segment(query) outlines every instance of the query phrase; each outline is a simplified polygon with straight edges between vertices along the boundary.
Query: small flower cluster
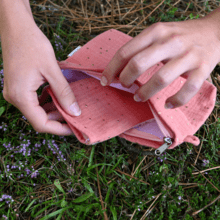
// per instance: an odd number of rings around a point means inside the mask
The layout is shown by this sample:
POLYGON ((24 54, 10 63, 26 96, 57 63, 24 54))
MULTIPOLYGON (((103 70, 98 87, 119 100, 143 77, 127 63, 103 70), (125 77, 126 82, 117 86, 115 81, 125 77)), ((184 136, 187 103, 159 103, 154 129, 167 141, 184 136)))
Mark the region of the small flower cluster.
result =
POLYGON ((39 172, 37 170, 35 171, 31 174, 31 178, 36 178, 39 174, 39 172))
MULTIPOLYGON (((178 200, 181 201, 182 199, 182 197, 180 196, 178 196, 178 200)), ((178 202, 178 205, 180 205, 180 202, 178 202)))
MULTIPOLYGON (((37 6, 42 10, 40 11, 45 11, 48 7, 48 11, 51 13, 47 13, 47 16, 52 16, 56 10, 57 11, 59 10, 52 5, 48 5, 47 7, 40 5, 37 6)), ((33 1, 34 4, 36 4, 36 1, 33 1)))
POLYGON ((49 5, 49 8, 48 8, 51 13, 52 11, 52 16, 54 12, 59 10, 52 5, 49 5))
MULTIPOLYGON (((11 165, 11 168, 10 165, 6 165, 6 169, 5 171, 6 177, 9 177, 13 174, 9 173, 12 169, 19 169, 20 172, 23 167, 24 169, 24 166, 22 162, 21 161, 17 162, 20 164, 16 165, 11 165)), ((39 173, 36 169, 35 171, 32 165, 32 172, 30 169, 26 168, 24 170, 26 173, 25 177, 26 175, 26 177, 31 174, 31 178, 36 178, 39 173)), ((24 174, 21 174, 17 176, 17 178, 21 178, 24 177, 24 174)), ((4 178, 4 177, 3 173, 1 177, 4 178)), ((26 160, 25 165, 27 165, 27 161, 26 160)), ((0 173, 1 175, 1 170, 0 173)))
POLYGON ((53 154, 59 154, 57 155, 58 161, 62 160, 66 161, 66 160, 63 155, 61 151, 60 151, 58 146, 57 145, 54 140, 50 141, 52 142, 52 146, 48 140, 48 146, 51 151, 53 151, 53 154))
POLYGON ((43 11, 47 10, 46 9, 46 7, 41 5, 38 5, 39 8, 43 11))
MULTIPOLYGON (((36 178, 39 174, 38 170, 34 170, 34 168, 32 165, 32 172, 29 168, 25 168, 24 170, 26 173, 25 177, 26 175, 26 177, 31 174, 31 178, 36 178)), ((20 172, 22 167, 23 168, 24 166, 22 162, 20 161, 18 162, 20 163, 19 166, 13 165, 12 164, 11 169, 19 169, 20 172)), ((6 168, 7 168, 7 172, 10 172, 10 165, 7 165, 6 168)), ((21 178, 24 177, 24 174, 21 174, 17 176, 17 178, 21 178)), ((27 161, 26 160, 25 165, 27 165, 27 161)), ((6 171, 5 172, 6 174, 6 171)))
MULTIPOLYGON (((8 150, 6 151, 15 150, 14 153, 18 153, 23 154, 24 157, 25 155, 29 156, 31 155, 31 151, 38 151, 38 150, 41 146, 41 144, 40 143, 36 143, 31 149, 31 146, 32 144, 30 140, 23 139, 20 145, 15 147, 16 146, 11 146, 11 142, 7 143, 4 143, 3 146, 8 150)), ((22 136, 22 133, 19 139, 21 140, 24 136, 24 133, 22 136)), ((13 157, 13 155, 10 156, 13 157)))
POLYGON ((63 47, 60 41, 61 41, 60 38, 60 36, 59 35, 55 35, 55 42, 56 50, 58 51, 62 50, 60 51, 63 51, 63 47))
MULTIPOLYGON (((13 145, 13 143, 12 142, 4 143, 1 145, 4 146, 7 151, 13 151, 13 152, 10 157, 14 157, 17 154, 21 154, 24 156, 31 156, 31 152, 36 151, 37 151, 43 146, 48 146, 51 151, 55 154, 57 155, 58 161, 66 161, 63 154, 62 153, 55 141, 56 140, 48 140, 48 141, 44 139, 35 143, 28 139, 25 134, 20 131, 20 142, 19 146, 13 145)), ((40 175, 38 170, 35 170, 33 166, 30 169, 27 165, 27 159, 26 162, 22 163, 21 161, 17 161, 14 163, 5 165, 5 169, 4 171, 0 171, 0 178, 11 178, 11 176, 13 176, 20 179, 21 178, 29 176, 32 178, 37 178, 39 174, 40 175), (12 170, 17 169, 18 173, 20 170, 20 172, 17 176, 11 175, 15 172, 12 170)), ((72 173, 73 174, 74 173, 74 169, 70 166, 68 171, 72 173)), ((64 136, 60 136, 59 138, 64 141, 66 141, 66 139, 64 136)), ((5 127, 5 124, 2 124, 1 128, 5 127)))
POLYGON ((23 118, 26 122, 27 120, 25 116, 24 116, 22 116, 22 120, 23 118))
POLYGON ((159 158, 158 156, 157 159, 161 162, 162 162, 167 159, 165 155, 166 155, 166 151, 165 153, 161 154, 159 158))
POLYGON ((68 189, 68 193, 69 193, 73 192, 73 188, 72 187, 69 191, 68 189))
POLYGON ((3 215, 2 216, 3 218, 7 220, 8 219, 7 216, 3 215))
MULTIPOLYGON (((24 138, 25 134, 23 133, 21 133, 19 139, 22 140, 24 138)), ((20 130, 20 132, 21 132, 21 131, 20 130)))
POLYGON ((9 152, 9 150, 13 150, 15 148, 11 146, 11 142, 7 143, 3 143, 3 145, 9 152))
POLYGON ((187 149, 187 153, 189 154, 192 154, 192 149, 187 149))
POLYGON ((203 162, 202 166, 204 166, 204 167, 209 164, 209 160, 204 159, 203 162))
POLYGON ((8 127, 9 126, 5 123, 3 121, 0 127, 0 129, 2 129, 5 133, 7 131, 8 127))
MULTIPOLYGON (((25 167, 26 177, 31 174, 31 178, 36 178, 39 174, 39 173, 36 169, 35 171, 33 166, 30 168, 32 168, 32 172, 30 169, 26 168, 25 167)), ((23 174, 20 175, 22 176, 18 176, 18 178, 23 177, 23 174)))
POLYGON ((27 153, 27 156, 30 156, 31 154, 31 149, 29 149, 29 147, 31 144, 30 140, 23 139, 25 140, 22 141, 24 142, 20 144, 21 147, 19 151, 18 152, 23 154, 24 157, 27 153))
POLYGON ((10 195, 3 194, 1 198, 0 197, 0 202, 5 200, 7 204, 11 202, 15 202, 14 201, 10 195))
MULTIPOLYGON (((6 149, 7 151, 14 150, 14 154, 19 153, 17 154, 21 154, 24 156, 31 156, 31 152, 34 151, 38 151, 41 146, 44 145, 48 144, 49 149, 53 151, 53 154, 58 154, 57 158, 58 158, 59 162, 61 160, 66 160, 63 155, 58 146, 55 142, 55 140, 52 140, 52 146, 48 140, 48 142, 47 144, 45 138, 42 142, 42 143, 39 142, 34 144, 34 147, 33 144, 29 139, 25 139, 25 134, 23 133, 22 132, 19 138, 21 140, 21 144, 18 146, 12 146, 11 142, 7 143, 3 143, 3 145, 6 149)), ((2 126, 0 126, 0 129, 7 129, 7 125, 2 123, 2 126)), ((62 139, 65 141, 66 141, 66 139, 63 135, 59 138, 62 139)), ((13 155, 10 156, 13 157, 13 155)))
POLYGON ((138 207, 138 211, 141 211, 140 207, 142 204, 141 200, 140 203, 141 205, 136 206, 138 207))
POLYGON ((72 175, 75 173, 74 167, 73 169, 71 164, 67 167, 67 170, 71 176, 72 175))
POLYGON ((34 148, 31 149, 37 151, 39 150, 37 149, 41 147, 41 143, 37 143, 33 146, 35 146, 35 150, 34 148))

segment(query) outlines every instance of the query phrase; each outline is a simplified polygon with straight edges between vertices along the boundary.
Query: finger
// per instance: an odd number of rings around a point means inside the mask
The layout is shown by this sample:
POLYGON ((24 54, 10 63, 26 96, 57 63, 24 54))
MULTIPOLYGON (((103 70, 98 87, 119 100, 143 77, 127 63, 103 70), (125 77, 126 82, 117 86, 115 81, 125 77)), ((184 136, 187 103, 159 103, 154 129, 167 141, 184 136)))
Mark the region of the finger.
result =
POLYGON ((137 90, 136 89, 135 95, 136 101, 140 100, 144 102, 146 101, 174 81, 178 77, 191 69, 194 69, 197 62, 198 57, 192 54, 194 53, 186 53, 186 54, 171 60, 165 65, 156 73, 151 77, 149 81, 137 90))
POLYGON ((69 84, 63 75, 58 65, 56 64, 49 70, 47 71, 50 73, 54 73, 52 74, 45 74, 48 81, 53 92, 62 108, 64 109, 67 114, 74 116, 78 116, 81 114, 81 110, 78 105, 77 101, 71 88, 69 84))
POLYGON ((166 26, 170 26, 164 23, 163 24, 159 22, 152 25, 144 30, 138 35, 128 42, 121 47, 116 53, 105 69, 102 74, 103 76, 101 82, 102 86, 108 85, 112 82, 115 77, 116 77, 129 61, 131 58, 143 50, 149 47, 152 43, 157 41, 160 37, 164 36, 168 33, 168 29, 164 27, 166 26))
POLYGON ((187 80, 181 89, 173 96, 167 99, 166 102, 165 106, 166 106, 169 108, 174 108, 182 106, 186 104, 195 96, 202 86, 208 75, 207 73, 209 72, 209 68, 208 66, 205 68, 199 68, 195 70, 190 71, 190 74, 187 80))
POLYGON ((49 119, 46 113, 42 108, 41 106, 33 106, 33 104, 28 104, 25 109, 23 108, 20 109, 29 122, 30 122, 34 129, 40 133, 50 133, 52 134, 64 136, 73 134, 72 130, 71 130, 67 124, 62 124, 59 122, 52 120, 49 119))
POLYGON ((174 54, 176 55, 180 55, 175 53, 174 53, 170 43, 166 43, 168 44, 154 44, 145 50, 144 50, 132 58, 127 65, 123 70, 120 75, 119 79, 122 85, 125 87, 129 88, 134 82, 138 77, 151 67, 159 62, 164 60, 168 60, 174 56, 174 54))

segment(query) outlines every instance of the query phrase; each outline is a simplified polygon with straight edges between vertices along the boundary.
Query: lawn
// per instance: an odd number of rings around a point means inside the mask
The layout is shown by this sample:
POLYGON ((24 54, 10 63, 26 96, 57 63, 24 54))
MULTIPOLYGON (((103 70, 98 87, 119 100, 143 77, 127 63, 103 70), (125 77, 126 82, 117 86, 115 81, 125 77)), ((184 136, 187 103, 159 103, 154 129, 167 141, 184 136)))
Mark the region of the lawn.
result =
MULTIPOLYGON (((160 157, 149 155, 141 155, 140 145, 126 141, 116 137, 104 142, 88 146, 80 143, 75 136, 58 136, 36 132, 19 110, 4 100, 2 92, 4 73, 0 46, 0 219, 63 219, 84 219, 141 220, 146 219, 155 220, 198 219, 205 220, 220 219, 220 93, 220 66, 216 66, 211 75, 213 83, 218 89, 215 108, 205 123, 195 134, 201 141, 200 146, 195 146, 189 143, 183 143, 172 150, 168 150, 160 157)), ((80 0, 59 0, 53 1, 47 0, 35 1, 31 0, 31 5, 34 18, 38 26, 50 40, 56 54, 57 60, 65 60, 70 52, 78 46, 83 45, 96 36, 107 30, 113 28, 134 37, 151 24, 158 22, 180 21, 202 17, 218 7, 220 1, 173 1, 169 0, 157 1, 123 1, 115 0, 113 5, 109 0, 84 1, 80 0)), ((37 92, 41 95, 42 87, 37 92)))

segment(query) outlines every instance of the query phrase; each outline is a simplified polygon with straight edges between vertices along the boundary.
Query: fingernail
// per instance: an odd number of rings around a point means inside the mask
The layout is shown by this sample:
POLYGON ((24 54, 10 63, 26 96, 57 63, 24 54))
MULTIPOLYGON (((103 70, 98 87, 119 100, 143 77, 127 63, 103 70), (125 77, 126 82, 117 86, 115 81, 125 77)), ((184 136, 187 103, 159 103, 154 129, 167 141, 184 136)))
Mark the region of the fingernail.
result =
POLYGON ((136 94, 134 95, 134 99, 137 103, 138 102, 142 101, 140 97, 139 98, 138 94, 136 94))
POLYGON ((165 103, 165 109, 170 109, 174 108, 173 103, 172 105, 169 101, 168 103, 165 103))
POLYGON ((77 102, 75 102, 70 106, 70 110, 75 114, 73 115, 77 116, 81 115, 81 110, 78 105, 77 102))
POLYGON ((104 76, 103 75, 100 82, 102 86, 106 86, 108 82, 106 77, 104 76))

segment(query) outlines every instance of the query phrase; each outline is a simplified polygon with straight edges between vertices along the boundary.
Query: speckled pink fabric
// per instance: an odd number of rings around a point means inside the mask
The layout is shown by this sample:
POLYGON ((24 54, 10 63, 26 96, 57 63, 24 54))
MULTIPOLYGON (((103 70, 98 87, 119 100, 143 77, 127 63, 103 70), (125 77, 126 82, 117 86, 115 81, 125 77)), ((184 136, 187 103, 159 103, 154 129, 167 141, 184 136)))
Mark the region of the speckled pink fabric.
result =
POLYGON ((138 86, 142 85, 148 81, 163 65, 162 61, 149 69, 137 79, 136 83, 129 89, 122 87, 117 78, 109 87, 102 87, 99 81, 105 68, 119 48, 133 38, 117 30, 111 29, 99 35, 90 41, 65 61, 59 62, 59 65, 70 84, 82 111, 81 115, 76 117, 68 115, 60 106, 50 88, 47 89, 56 106, 80 142, 90 145, 118 136, 139 144, 151 147, 157 148, 163 144, 163 137, 172 137, 174 141, 169 150, 184 142, 188 142, 198 146, 200 140, 194 135, 197 131, 204 123, 213 110, 215 104, 217 88, 206 80, 198 93, 185 105, 175 109, 164 109, 166 99, 179 91, 187 79, 180 76, 175 81, 152 97, 146 102, 137 103, 133 99, 133 95, 138 86))

